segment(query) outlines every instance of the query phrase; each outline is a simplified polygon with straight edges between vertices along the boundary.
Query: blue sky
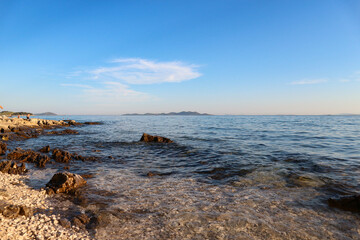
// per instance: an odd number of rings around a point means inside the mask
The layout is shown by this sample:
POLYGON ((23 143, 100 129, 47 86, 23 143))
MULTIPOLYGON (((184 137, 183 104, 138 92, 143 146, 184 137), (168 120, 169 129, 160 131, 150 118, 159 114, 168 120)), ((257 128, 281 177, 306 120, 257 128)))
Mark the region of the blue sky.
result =
POLYGON ((291 1, 286 0, 186 1, 84 1, 0 1, 0 103, 6 110, 40 112, 51 111, 60 114, 112 114, 179 111, 187 110, 219 114, 319 114, 360 113, 360 0, 313 0, 291 1))

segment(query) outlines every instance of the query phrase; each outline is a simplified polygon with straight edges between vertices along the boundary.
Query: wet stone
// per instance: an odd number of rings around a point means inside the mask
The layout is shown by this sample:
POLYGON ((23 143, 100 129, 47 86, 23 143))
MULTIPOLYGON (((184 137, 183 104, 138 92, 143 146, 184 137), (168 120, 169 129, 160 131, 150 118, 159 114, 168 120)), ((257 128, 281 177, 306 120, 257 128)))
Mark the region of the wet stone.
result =
POLYGON ((4 155, 6 152, 7 148, 7 144, 1 141, 0 142, 0 155, 4 155))
POLYGON ((173 141, 168 138, 163 137, 159 136, 153 136, 146 133, 143 133, 142 137, 141 137, 140 141, 147 142, 164 143, 173 143, 173 141))
POLYGON ((60 173, 56 173, 52 178, 46 185, 47 188, 51 188, 55 193, 69 193, 73 192, 78 188, 86 184, 86 181, 79 175, 67 172, 64 172, 60 173))
POLYGON ((68 163, 69 162, 71 158, 71 154, 69 152, 61 150, 57 148, 53 150, 52 157, 56 162, 64 163, 68 163))
POLYGON ((50 146, 46 146, 42 148, 39 150, 39 151, 43 153, 49 153, 50 151, 50 146))
POLYGON ((79 132, 75 130, 67 129, 66 130, 58 131, 51 131, 46 134, 53 135, 65 135, 78 134, 79 132))
POLYGON ((333 198, 328 199, 328 203, 330 207, 332 207, 347 211, 356 212, 360 212, 360 195, 355 195, 351 196, 347 196, 335 199, 333 198))

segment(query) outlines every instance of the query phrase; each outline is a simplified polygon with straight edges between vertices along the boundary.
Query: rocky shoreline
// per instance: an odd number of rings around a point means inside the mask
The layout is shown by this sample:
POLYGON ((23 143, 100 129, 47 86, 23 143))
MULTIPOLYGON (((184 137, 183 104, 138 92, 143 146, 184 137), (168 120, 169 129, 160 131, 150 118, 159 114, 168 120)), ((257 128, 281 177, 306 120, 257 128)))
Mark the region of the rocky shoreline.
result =
POLYGON ((46 146, 37 151, 31 150, 24 150, 17 148, 12 150, 7 148, 6 141, 17 141, 32 138, 44 134, 58 135, 71 134, 77 134, 77 131, 69 129, 57 131, 53 129, 81 125, 83 124, 70 120, 60 121, 37 119, 32 119, 28 120, 19 118, 11 118, 0 116, 0 159, 7 158, 0 163, 0 239, 92 239, 91 235, 85 226, 90 224, 90 220, 96 221, 85 214, 75 205, 61 197, 54 197, 54 193, 60 193, 78 195, 76 192, 78 188, 86 184, 86 182, 81 176, 67 172, 55 174, 49 183, 40 190, 33 189, 25 184, 30 179, 26 174, 27 170, 24 163, 34 164, 36 168, 44 168, 46 163, 52 160, 57 162, 66 163, 72 158, 85 161, 86 158, 76 154, 72 155, 65 151, 58 149, 53 149, 51 156, 47 155, 50 151, 50 147, 46 146), (62 212, 72 212, 73 216, 60 213, 62 212))

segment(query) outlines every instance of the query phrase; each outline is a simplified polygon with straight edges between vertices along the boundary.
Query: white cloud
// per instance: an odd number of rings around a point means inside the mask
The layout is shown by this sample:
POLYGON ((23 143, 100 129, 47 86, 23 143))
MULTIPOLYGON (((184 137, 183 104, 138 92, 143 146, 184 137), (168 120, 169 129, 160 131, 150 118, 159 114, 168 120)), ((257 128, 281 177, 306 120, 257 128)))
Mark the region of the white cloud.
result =
POLYGON ((115 66, 101 67, 94 69, 88 72, 92 78, 97 80, 116 81, 131 84, 150 84, 170 82, 180 82, 197 78, 202 75, 196 70, 197 66, 183 63, 178 61, 172 62, 157 62, 145 59, 137 58, 120 58, 112 61, 115 66))
POLYGON ((328 81, 327 79, 303 79, 305 80, 296 81, 289 83, 292 85, 304 85, 317 84, 324 83, 328 81))

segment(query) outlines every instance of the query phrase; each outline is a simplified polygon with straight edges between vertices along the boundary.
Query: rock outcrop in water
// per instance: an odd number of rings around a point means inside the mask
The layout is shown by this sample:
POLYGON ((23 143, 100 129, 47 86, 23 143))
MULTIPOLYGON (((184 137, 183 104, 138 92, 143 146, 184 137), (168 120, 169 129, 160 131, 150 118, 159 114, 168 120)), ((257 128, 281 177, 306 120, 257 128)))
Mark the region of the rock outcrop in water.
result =
POLYGON ((61 150, 57 148, 53 150, 52 157, 56 162, 64 163, 68 163, 69 162, 71 158, 71 154, 69 152, 61 150))
POLYGON ((60 173, 56 173, 52 178, 46 185, 48 194, 49 193, 69 193, 73 192, 78 188, 85 185, 86 181, 79 175, 67 172, 62 172, 60 173))
POLYGON ((0 162, 0 172, 4 173, 13 174, 23 174, 27 172, 27 170, 24 164, 23 164, 20 166, 19 166, 14 162, 10 160, 11 161, 4 161, 0 162))
POLYGON ((347 211, 356 212, 360 212, 360 195, 354 195, 352 196, 347 196, 336 199, 334 199, 330 198, 328 201, 330 207, 333 207, 341 209, 347 211))
POLYGON ((47 134, 52 135, 68 135, 75 134, 79 134, 79 132, 75 130, 69 129, 65 129, 67 130, 57 131, 53 131, 47 132, 47 134))
POLYGON ((7 144, 1 141, 0 142, 0 155, 4 155, 6 152, 7 148, 7 144))
POLYGON ((39 150, 39 152, 45 153, 49 153, 50 151, 51 150, 49 145, 48 145, 44 147, 39 150))
POLYGON ((173 143, 173 141, 168 138, 163 137, 159 136, 153 136, 146 133, 143 133, 142 137, 141 137, 140 141, 147 142, 165 143, 173 143))
POLYGON ((50 161, 50 157, 49 156, 38 153, 32 150, 24 150, 20 148, 16 148, 16 149, 8 154, 7 157, 10 160, 17 160, 23 162, 36 163, 34 164, 38 167, 45 167, 45 164, 50 161))

